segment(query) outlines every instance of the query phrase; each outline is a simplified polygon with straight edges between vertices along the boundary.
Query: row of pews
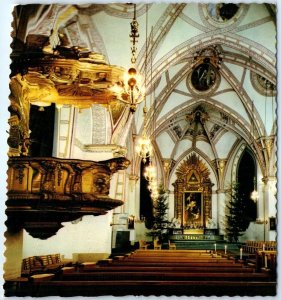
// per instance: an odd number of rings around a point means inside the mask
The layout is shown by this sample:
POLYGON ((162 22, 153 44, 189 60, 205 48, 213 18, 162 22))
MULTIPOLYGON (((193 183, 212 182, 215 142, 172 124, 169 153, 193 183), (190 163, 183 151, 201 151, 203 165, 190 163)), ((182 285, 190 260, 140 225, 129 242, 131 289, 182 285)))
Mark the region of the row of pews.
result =
POLYGON ((116 256, 94 263, 88 262, 76 265, 72 270, 57 273, 49 280, 36 281, 28 280, 21 282, 13 291, 13 296, 30 296, 34 297, 49 296, 101 296, 105 295, 122 296, 128 295, 185 296, 271 296, 276 295, 276 283, 270 272, 257 271, 255 266, 249 266, 245 260, 232 259, 226 254, 203 250, 137 250, 129 254, 116 256))

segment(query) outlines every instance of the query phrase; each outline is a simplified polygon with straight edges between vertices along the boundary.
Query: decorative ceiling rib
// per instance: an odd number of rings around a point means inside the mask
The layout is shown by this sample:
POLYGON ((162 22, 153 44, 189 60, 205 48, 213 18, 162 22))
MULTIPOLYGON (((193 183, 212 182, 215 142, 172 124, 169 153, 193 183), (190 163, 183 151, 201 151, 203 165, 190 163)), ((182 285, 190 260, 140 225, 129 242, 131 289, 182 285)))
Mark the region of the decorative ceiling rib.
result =
MULTIPOLYGON (((276 75, 276 6, 271 4, 237 4, 237 10, 232 17, 223 20, 219 18, 216 4, 178 3, 153 3, 147 4, 137 3, 136 17, 139 23, 138 29, 140 36, 137 46, 137 71, 148 78, 146 87, 148 103, 148 132, 156 139, 165 132, 175 142, 170 145, 165 145, 174 156, 178 145, 186 139, 193 142, 191 148, 201 154, 205 151, 196 148, 196 142, 205 142, 209 144, 215 158, 220 159, 218 146, 229 132, 237 137, 237 143, 243 140, 248 141, 248 145, 257 155, 264 174, 268 159, 266 152, 266 129, 274 135, 275 120, 264 120, 264 105, 268 105, 270 110, 275 111, 276 75), (208 86, 206 91, 199 90, 193 85, 191 77, 199 65, 197 54, 210 47, 218 56, 213 55, 211 63, 217 86, 208 86), (203 106, 210 118, 203 123, 196 123, 201 133, 196 135, 186 120, 186 116, 199 106, 203 106), (268 36, 252 34, 268 30, 268 36), (266 90, 269 82, 270 93, 266 90), (213 61, 220 61, 216 66, 213 61), (254 135, 256 142, 251 142, 254 135), (237 100, 237 106, 232 105, 237 100), (256 15, 255 9, 260 10, 256 15), (230 97, 233 103, 228 102, 230 97), (146 16, 148 20, 146 29, 146 16), (269 100, 265 102, 266 95, 269 100)), ((130 62, 129 34, 123 30, 126 25, 129 33, 131 19, 133 18, 133 4, 113 3, 111 4, 53 5, 40 7, 26 31, 27 33, 49 35, 52 30, 61 34, 57 41, 53 32, 50 42, 51 47, 57 42, 69 47, 88 47, 91 51, 103 54, 107 62, 130 62), (40 23, 35 21, 43 17, 40 23)), ((133 134, 140 135, 143 129, 142 104, 136 113, 131 128, 133 134)), ((157 149, 157 157, 161 159, 165 158, 162 152, 163 145, 158 144, 157 149)), ((178 159, 182 158, 189 150, 179 154, 178 159)), ((201 56, 201 65, 206 57, 201 56)))

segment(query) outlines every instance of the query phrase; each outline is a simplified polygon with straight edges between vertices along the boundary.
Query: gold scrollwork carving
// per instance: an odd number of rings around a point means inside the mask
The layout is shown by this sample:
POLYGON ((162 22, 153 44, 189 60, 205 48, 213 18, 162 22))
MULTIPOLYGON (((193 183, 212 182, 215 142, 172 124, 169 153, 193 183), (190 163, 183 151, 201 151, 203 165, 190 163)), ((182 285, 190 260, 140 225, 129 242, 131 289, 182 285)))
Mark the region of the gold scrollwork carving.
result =
POLYGON ((112 174, 127 167, 130 162, 125 158, 118 158, 100 162, 41 157, 36 158, 28 157, 11 157, 8 162, 8 194, 7 206, 8 226, 13 226, 15 218, 18 224, 22 223, 21 227, 25 228, 26 221, 30 218, 36 219, 36 226, 39 231, 42 222, 50 222, 54 220, 59 223, 88 214, 92 214, 96 215, 105 214, 107 211, 123 204, 122 200, 109 198, 110 182, 112 174), (45 217, 41 220, 41 216, 45 217))
POLYGON ((194 192, 198 192, 202 193, 203 197, 203 221, 202 226, 206 228, 206 223, 211 216, 211 198, 212 192, 211 188, 213 184, 211 182, 209 178, 210 173, 208 169, 201 159, 195 154, 191 154, 178 168, 176 172, 177 178, 174 184, 175 190, 175 217, 182 222, 182 226, 184 226, 183 209, 183 204, 185 191, 194 192))

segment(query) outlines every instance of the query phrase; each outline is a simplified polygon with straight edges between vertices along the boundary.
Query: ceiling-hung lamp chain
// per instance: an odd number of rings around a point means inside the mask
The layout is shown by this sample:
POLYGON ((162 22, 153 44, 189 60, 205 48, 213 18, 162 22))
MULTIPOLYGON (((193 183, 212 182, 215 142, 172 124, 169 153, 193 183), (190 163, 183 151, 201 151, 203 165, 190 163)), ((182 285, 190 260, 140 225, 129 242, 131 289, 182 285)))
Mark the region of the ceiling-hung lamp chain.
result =
POLYGON ((135 66, 136 60, 136 55, 137 49, 136 44, 138 41, 139 36, 138 27, 138 23, 136 19, 136 4, 132 4, 134 5, 134 16, 132 21, 130 24, 131 29, 131 33, 129 34, 130 40, 132 44, 131 48, 131 63, 132 65, 127 72, 124 77, 124 81, 118 83, 110 88, 113 93, 117 95, 118 100, 130 106, 130 110, 133 114, 136 111, 137 107, 143 100, 143 96, 144 92, 140 89, 141 83, 141 77, 138 73, 135 66))
POLYGON ((132 46, 131 47, 131 62, 133 65, 130 69, 129 67, 128 73, 129 77, 127 83, 129 87, 130 108, 131 112, 135 112, 138 104, 143 101, 143 97, 141 92, 138 86, 140 84, 136 68, 135 69, 136 57, 136 53, 137 49, 136 44, 138 41, 139 36, 138 29, 138 25, 139 25, 136 19, 136 4, 132 4, 134 5, 134 16, 132 21, 130 24, 131 28, 131 32, 129 36, 131 39, 132 46))
MULTIPOLYGON (((250 132, 251 136, 250 138, 252 142, 253 148, 255 145, 255 140, 254 119, 254 100, 252 100, 251 115, 251 125, 250 132)), ((258 199, 259 195, 257 189, 257 181, 256 177, 254 177, 253 182, 254 188, 250 195, 251 200, 252 200, 256 203, 258 199)))
POLYGON ((130 36, 132 44, 131 51, 132 54, 131 61, 132 64, 135 64, 136 60, 136 50, 137 52, 136 44, 138 40, 137 40, 139 37, 138 29, 138 25, 139 25, 136 19, 136 4, 132 4, 134 5, 134 16, 132 22, 130 23, 131 27, 131 32, 129 36, 130 36))
MULTIPOLYGON (((137 153, 141 158, 144 163, 146 163, 146 161, 152 154, 152 145, 150 140, 148 136, 147 135, 147 112, 148 112, 146 100, 146 95, 144 95, 144 99, 143 116, 143 121, 144 127, 142 135, 139 139, 136 147, 136 151, 137 153)), ((145 89, 147 89, 147 47, 148 49, 147 40, 147 25, 148 21, 147 10, 147 4, 146 7, 146 41, 145 48, 146 46, 145 59, 145 79, 144 86, 145 84, 145 89)))
MULTIPOLYGON (((152 127, 151 125, 152 131, 151 135, 152 137, 152 141, 156 139, 155 135, 156 127, 156 119, 155 114, 156 110, 155 91, 155 85, 154 87, 152 72, 153 74, 153 55, 151 50, 150 65, 150 78, 151 92, 150 97, 151 101, 150 105, 151 113, 152 127)), ((150 180, 149 183, 148 189, 151 191, 150 195, 153 202, 156 202, 159 196, 157 178, 157 168, 153 165, 151 161, 150 162, 150 169, 155 173, 155 177, 150 180)), ((151 29, 151 36, 153 36, 153 26, 151 29)))

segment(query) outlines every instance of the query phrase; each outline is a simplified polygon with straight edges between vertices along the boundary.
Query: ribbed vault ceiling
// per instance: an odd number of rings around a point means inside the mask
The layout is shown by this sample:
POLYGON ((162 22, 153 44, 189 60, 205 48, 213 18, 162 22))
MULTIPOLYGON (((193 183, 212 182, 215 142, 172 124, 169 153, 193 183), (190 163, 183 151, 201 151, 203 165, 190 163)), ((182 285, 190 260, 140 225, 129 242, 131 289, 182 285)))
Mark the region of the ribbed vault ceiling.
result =
MULTIPOLYGON (((276 31, 275 6, 268 4, 238 4, 235 9, 228 7, 218 7, 218 4, 174 3, 137 4, 137 18, 140 36, 137 45, 137 69, 147 80, 146 95, 146 103, 149 108, 149 119, 148 126, 150 134, 154 139, 158 158, 165 159, 168 155, 175 161, 183 157, 186 152, 192 149, 205 154, 210 161, 229 158, 238 141, 249 140, 254 135, 255 139, 262 144, 265 136, 269 137, 275 133, 275 123, 276 48, 276 31), (212 71, 207 68, 209 83, 200 83, 200 77, 204 77, 202 69, 192 80, 195 69, 203 62, 204 56, 216 68, 212 71), (199 83, 199 89, 194 86, 199 83)), ((130 23, 133 17, 133 4, 90 4, 66 6, 61 5, 44 7, 41 11, 41 16, 45 14, 49 24, 44 30, 56 29, 61 35, 61 41, 64 45, 86 47, 105 56, 109 64, 121 66, 127 69, 130 65, 130 23), (54 16, 51 23, 49 17, 54 16)), ((133 129, 134 134, 141 134, 143 128, 142 103, 135 114, 133 129)), ((266 159, 259 146, 248 143, 259 158, 261 165, 266 165, 266 159)), ((38 14, 33 18, 36 22, 38 14)))

